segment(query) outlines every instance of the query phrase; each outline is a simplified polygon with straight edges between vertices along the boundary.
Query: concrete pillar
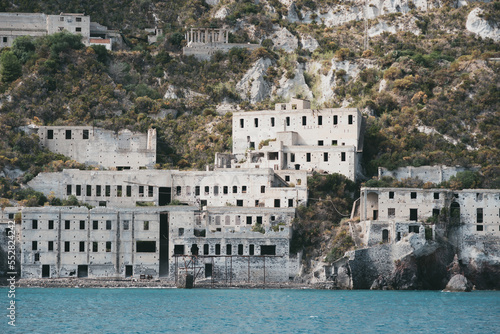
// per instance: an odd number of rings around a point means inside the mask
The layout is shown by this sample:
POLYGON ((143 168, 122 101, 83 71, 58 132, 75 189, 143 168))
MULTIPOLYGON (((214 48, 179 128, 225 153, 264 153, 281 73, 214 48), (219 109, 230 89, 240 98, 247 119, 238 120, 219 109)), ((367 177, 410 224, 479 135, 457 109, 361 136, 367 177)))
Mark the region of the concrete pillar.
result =
POLYGON ((360 212, 362 216, 360 220, 362 221, 366 220, 367 216, 367 192, 365 188, 363 195, 363 199, 361 203, 362 207, 361 210, 362 208, 361 212, 360 212))

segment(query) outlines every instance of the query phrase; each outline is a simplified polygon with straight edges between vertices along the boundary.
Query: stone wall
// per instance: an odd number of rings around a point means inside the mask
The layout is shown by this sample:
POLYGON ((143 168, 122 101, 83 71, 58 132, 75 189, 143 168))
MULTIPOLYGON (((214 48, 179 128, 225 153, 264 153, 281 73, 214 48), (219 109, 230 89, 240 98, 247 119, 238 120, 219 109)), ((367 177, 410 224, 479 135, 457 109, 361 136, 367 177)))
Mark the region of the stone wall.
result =
MULTIPOLYGON (((451 167, 439 165, 440 166, 426 166, 414 167, 410 166, 406 167, 401 167, 391 171, 386 168, 382 167, 378 167, 378 178, 380 179, 383 177, 392 177, 398 180, 409 178, 419 179, 425 182, 431 182, 437 184, 448 180, 458 172, 466 171, 467 170, 471 170, 470 168, 460 167, 451 167)), ((472 170, 477 170, 477 168, 473 168, 472 170)))

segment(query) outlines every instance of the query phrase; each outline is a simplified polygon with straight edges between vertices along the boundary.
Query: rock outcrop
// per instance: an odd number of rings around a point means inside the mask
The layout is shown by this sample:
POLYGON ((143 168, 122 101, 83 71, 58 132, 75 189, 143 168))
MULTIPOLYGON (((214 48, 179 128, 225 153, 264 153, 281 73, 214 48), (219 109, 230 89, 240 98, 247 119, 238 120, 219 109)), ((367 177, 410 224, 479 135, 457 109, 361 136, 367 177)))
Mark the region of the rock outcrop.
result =
POLYGON ((470 12, 467 19, 466 25, 466 29, 471 32, 484 38, 491 38, 496 42, 500 41, 500 29, 491 25, 488 21, 480 17, 483 11, 481 8, 476 8, 470 12))
POLYGON ((446 286, 444 290, 444 291, 451 292, 470 292, 473 288, 472 284, 468 281, 466 277, 460 274, 457 274, 452 277, 446 286))
POLYGON ((260 58, 246 73, 241 80, 237 83, 236 88, 241 97, 248 100, 252 103, 259 102, 269 97, 271 92, 270 86, 264 78, 267 70, 272 64, 271 60, 267 58, 260 58))
POLYGON ((289 31, 284 27, 280 27, 276 25, 273 27, 275 32, 269 38, 273 41, 274 48, 283 50, 287 52, 293 52, 298 46, 298 39, 289 31))
POLYGON ((276 90, 275 94, 286 99, 297 96, 303 96, 301 97, 310 100, 314 97, 312 93, 304 78, 304 65, 297 62, 296 67, 293 78, 288 78, 284 75, 279 82, 279 88, 276 90))

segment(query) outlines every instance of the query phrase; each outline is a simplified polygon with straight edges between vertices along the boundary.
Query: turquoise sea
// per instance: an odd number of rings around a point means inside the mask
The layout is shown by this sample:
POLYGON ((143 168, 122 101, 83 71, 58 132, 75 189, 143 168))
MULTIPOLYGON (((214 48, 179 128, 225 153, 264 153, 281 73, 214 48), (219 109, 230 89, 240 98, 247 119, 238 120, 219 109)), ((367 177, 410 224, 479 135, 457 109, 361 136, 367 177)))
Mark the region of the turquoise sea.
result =
POLYGON ((447 293, 435 291, 353 291, 248 289, 195 289, 191 290, 171 289, 126 289, 24 288, 18 288, 16 292, 16 328, 7 325, 8 289, 0 288, 0 301, 3 314, 0 326, 0 333, 406 333, 500 333, 500 291, 479 291, 468 293, 447 293))

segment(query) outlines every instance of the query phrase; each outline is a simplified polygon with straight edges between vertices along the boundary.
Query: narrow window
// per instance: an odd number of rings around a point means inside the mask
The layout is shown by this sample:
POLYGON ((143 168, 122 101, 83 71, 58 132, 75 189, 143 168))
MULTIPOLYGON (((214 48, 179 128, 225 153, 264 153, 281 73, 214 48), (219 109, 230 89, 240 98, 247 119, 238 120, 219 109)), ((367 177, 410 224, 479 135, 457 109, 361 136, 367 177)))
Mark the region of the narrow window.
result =
POLYGON ((440 195, 440 193, 438 192, 434 192, 434 199, 439 199, 440 195))
POLYGON ((65 228, 66 230, 70 229, 70 220, 65 220, 65 228))
POLYGON ((410 197, 411 195, 411 199, 416 199, 417 197, 417 193, 415 192, 411 192, 410 197))
POLYGON ((271 117, 271 127, 274 127, 275 125, 275 118, 273 117, 271 117))
POLYGON ((341 152, 341 161, 346 161, 346 153, 345 152, 341 152))
POLYGON ((98 229, 98 222, 99 221, 95 220, 93 222, 93 229, 96 230, 98 229))
POLYGON ((476 222, 479 223, 483 223, 483 208, 477 208, 477 217, 476 222))
POLYGON ((233 193, 237 193, 237 186, 233 186, 232 191, 233 193))
POLYGON ((67 194, 67 195, 71 195, 72 193, 72 186, 71 185, 67 185, 67 192, 66 190, 67 194))
POLYGON ((84 230, 85 228, 85 220, 80 220, 80 230, 84 230))
POLYGON ((318 116, 318 125, 322 125, 322 116, 318 116))
POLYGON ((65 139, 71 139, 71 130, 66 130, 65 133, 65 139))
POLYGON ((117 197, 122 197, 122 187, 123 186, 119 185, 117 187, 117 197))
POLYGON ((261 216, 257 216, 256 219, 256 223, 258 224, 262 224, 263 222, 263 217, 261 216))
POLYGON ((205 186, 204 189, 205 196, 206 195, 210 194, 209 193, 209 188, 210 190, 209 186, 205 186))
POLYGON ((214 195, 218 195, 218 186, 214 186, 213 190, 214 194, 214 195))
POLYGON ((126 195, 127 197, 131 197, 131 186, 127 185, 129 186, 126 186, 126 195))
POLYGON ((204 255, 209 255, 209 244, 204 244, 204 246, 203 251, 204 255))
POLYGON ((33 221, 32 219, 32 229, 38 229, 38 222, 35 218, 33 221))
POLYGON ((223 192, 224 194, 228 194, 228 186, 224 186, 223 188, 223 192))
POLYGON ((48 130, 47 133, 47 139, 53 139, 53 130, 48 130))
POLYGON ((265 193, 265 187, 266 189, 265 185, 262 185, 261 188, 261 193, 265 193))
POLYGON ((418 209, 410 209, 410 220, 413 221, 417 221, 418 215, 418 209))
POLYGON ((353 124, 353 115, 348 115, 348 124, 353 124))
POLYGON ((98 242, 93 242, 92 245, 92 251, 94 252, 98 252, 98 242))
POLYGON ((395 216, 395 208, 388 208, 388 217, 390 218, 394 218, 395 216))
POLYGON ((105 246, 106 246, 106 252, 111 252, 111 248, 112 244, 111 246, 112 243, 108 241, 105 246))
POLYGON ((49 241, 48 244, 48 251, 53 251, 53 241, 49 241))
POLYGON ((311 153, 306 153, 306 161, 309 162, 311 161, 311 153))
POLYGON ((258 127, 258 118, 254 118, 254 126, 257 127, 258 127))
POLYGON ((79 246, 79 250, 80 252, 84 252, 85 250, 85 243, 84 241, 80 241, 79 246))
POLYGON ((323 146, 324 145, 324 141, 322 140, 318 140, 318 146, 323 146))
POLYGON ((139 186, 139 197, 144 197, 144 186, 139 186))
POLYGON ((249 255, 254 255, 254 246, 255 245, 251 244, 249 246, 249 255))
POLYGON ((338 124, 338 117, 339 116, 335 115, 333 117, 333 124, 336 125, 338 124))
POLYGON ((184 234, 184 228, 179 228, 178 231, 178 236, 183 236, 184 234))
POLYGON ((232 255, 232 246, 231 244, 227 244, 226 247, 226 255, 232 255))
POLYGON ((246 193, 247 191, 247 186, 242 186, 242 193, 246 193))
POLYGON ((391 191, 389 193, 389 199, 394 199, 394 193, 395 192, 391 191))
POLYGON ((286 117, 286 125, 289 126, 290 126, 290 117, 286 117))
POLYGON ((81 196, 81 185, 76 185, 76 196, 81 196))
POLYGON ((70 250, 70 242, 66 241, 65 244, 64 250, 65 252, 69 252, 70 250))
POLYGON ((290 181, 290 176, 289 175, 285 175, 285 181, 288 182, 290 181))
POLYGON ((101 187, 100 185, 96 185, 96 196, 99 196, 97 197, 101 196, 101 187))
POLYGON ((124 220, 123 223, 123 230, 129 230, 129 220, 124 220))
POLYGON ((274 199, 274 207, 280 207, 280 199, 274 199))
POLYGON ((148 186, 148 197, 153 197, 154 187, 152 186, 148 186))
POLYGON ((176 186, 176 194, 177 196, 181 196, 182 191, 180 190, 182 190, 181 186, 176 186))
POLYGON ((244 128, 244 119, 240 119, 240 128, 244 128))
POLYGON ((112 224, 111 220, 107 220, 106 223, 106 230, 111 230, 112 226, 112 224))
POLYGON ((53 220, 49 220, 48 223, 48 228, 50 229, 54 229, 54 222, 53 220))
POLYGON ((110 197, 111 195, 111 187, 110 185, 106 185, 105 188, 105 195, 106 197, 110 197))
POLYGON ((195 196, 199 196, 200 194, 200 186, 195 186, 195 196))
POLYGON ((307 125, 307 117, 306 116, 302 116, 302 124, 303 126, 307 125))
POLYGON ((246 223, 247 225, 251 225, 252 223, 252 216, 247 216, 246 219, 246 223))
POLYGON ((294 153, 290 153, 290 162, 295 162, 295 154, 294 153))
POLYGON ((255 200, 255 207, 258 207, 259 205, 259 200, 255 200))
POLYGON ((32 241, 32 250, 34 251, 38 250, 38 242, 36 241, 32 241))
POLYGON ((82 139, 86 140, 89 139, 89 130, 83 130, 82 137, 82 139))
POLYGON ((238 255, 243 255, 243 244, 239 244, 238 247, 238 255))
POLYGON ((325 151, 323 155, 324 157, 324 162, 328 162, 328 153, 326 152, 325 151))
POLYGON ((220 255, 221 251, 221 246, 220 244, 216 244, 215 247, 215 253, 216 255, 220 255))
POLYGON ((288 207, 293 207, 293 202, 294 200, 292 199, 288 199, 288 207))
POLYGON ((143 229, 145 230, 149 230, 149 221, 144 221, 143 224, 143 229))
POLYGON ((338 141, 336 140, 332 140, 332 146, 337 146, 338 145, 338 141))
POLYGON ((86 188, 86 196, 93 196, 91 195, 92 193, 92 187, 91 185, 87 185, 86 188))

